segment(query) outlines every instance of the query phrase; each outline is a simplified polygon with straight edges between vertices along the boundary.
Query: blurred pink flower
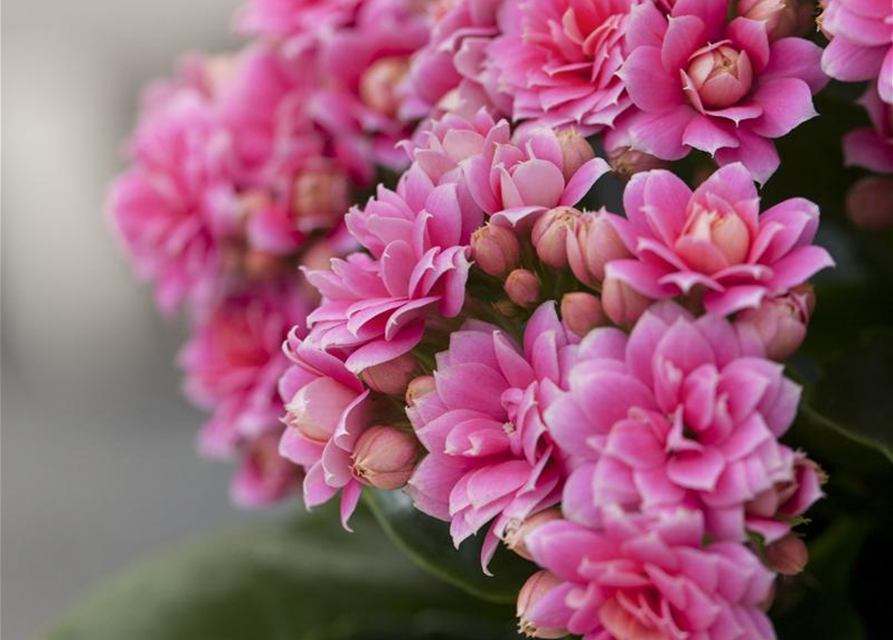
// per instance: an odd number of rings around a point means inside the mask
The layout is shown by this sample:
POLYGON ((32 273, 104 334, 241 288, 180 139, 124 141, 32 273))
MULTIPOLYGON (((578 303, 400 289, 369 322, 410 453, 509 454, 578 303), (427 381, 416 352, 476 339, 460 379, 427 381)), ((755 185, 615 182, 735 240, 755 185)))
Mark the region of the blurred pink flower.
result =
POLYGON ((561 325, 552 302, 537 309, 526 326, 523 350, 495 326, 473 321, 450 335, 450 349, 437 355, 434 391, 416 398, 407 412, 420 440, 429 452, 410 479, 407 490, 420 510, 434 517, 451 522, 451 533, 456 546, 491 521, 481 554, 484 570, 508 526, 517 526, 532 514, 558 503, 561 491, 562 467, 541 418, 539 406, 561 383, 570 345, 578 339, 561 325))
POLYGON ((330 32, 350 21, 353 17, 357 7, 364 0, 250 0, 237 16, 236 21, 238 27, 243 33, 280 38, 302 38, 311 39, 330 32))
POLYGON ((742 330, 720 317, 708 315, 695 319, 673 302, 655 304, 639 319, 629 336, 615 328, 598 328, 589 333, 578 349, 576 363, 568 374, 568 390, 552 400, 544 412, 546 426, 560 449, 571 454, 574 470, 565 487, 562 507, 567 516, 595 527, 599 524, 598 508, 615 503, 650 513, 680 506, 703 511, 708 533, 715 539, 743 541, 746 528, 757 531, 771 541, 789 531, 789 518, 762 511, 752 520, 746 506, 767 491, 795 484, 798 455, 777 441, 795 418, 801 388, 783 376, 783 367, 762 357, 762 343, 750 330, 742 330))
POLYGON ((760 214, 759 197, 749 172, 739 163, 720 168, 693 192, 677 177, 668 171, 658 170, 636 174, 627 185, 624 195, 625 219, 609 214, 619 235, 635 258, 610 261, 606 267, 606 278, 623 281, 642 295, 656 299, 687 295, 697 288, 703 292, 703 305, 708 312, 725 315, 750 307, 756 307, 765 297, 781 295, 802 284, 819 270, 834 264, 827 250, 812 244, 819 223, 819 209, 814 203, 800 198, 788 199, 760 214))
POLYGON ((851 82, 877 79, 879 95, 884 102, 893 105, 893 4, 887 0, 822 0, 823 12, 819 19, 820 28, 830 40, 822 55, 822 69, 830 76, 839 80, 851 82))
POLYGON ((241 458, 238 469, 231 485, 231 497, 234 504, 246 508, 253 508, 267 506, 279 502, 299 487, 303 476, 302 469, 279 454, 278 448, 282 430, 282 424, 278 428, 255 439, 246 441, 241 448, 241 458))
POLYGON ((846 134, 843 139, 845 161, 848 166, 860 166, 876 173, 893 174, 893 105, 887 104, 881 100, 876 83, 871 83, 859 101, 869 115, 873 128, 863 128, 854 130, 846 134))
POLYGON ((635 8, 629 22, 626 41, 631 51, 619 74, 636 109, 616 123, 632 148, 667 160, 679 160, 695 148, 710 154, 722 165, 741 161, 760 183, 764 182, 777 170, 779 159, 772 140, 787 134, 800 124, 816 115, 811 98, 828 80, 820 68, 821 49, 803 38, 783 38, 770 43, 765 22, 738 17, 726 25, 728 5, 726 0, 690 0, 676 3, 669 18, 648 2, 635 8))
POLYGON ((679 509, 658 516, 630 515, 615 506, 606 510, 602 527, 595 531, 571 521, 551 521, 529 535, 526 542, 536 562, 551 572, 560 581, 525 611, 527 623, 534 628, 564 629, 587 640, 684 640, 691 637, 701 640, 775 640, 772 624, 759 605, 769 597, 774 576, 745 545, 719 542, 702 547, 704 528, 700 513, 679 509))

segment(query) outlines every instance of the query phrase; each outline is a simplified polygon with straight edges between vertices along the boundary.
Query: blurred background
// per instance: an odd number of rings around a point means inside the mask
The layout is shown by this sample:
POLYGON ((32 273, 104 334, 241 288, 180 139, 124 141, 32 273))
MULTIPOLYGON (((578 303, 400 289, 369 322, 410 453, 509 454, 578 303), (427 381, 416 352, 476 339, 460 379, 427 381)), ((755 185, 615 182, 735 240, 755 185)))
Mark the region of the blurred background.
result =
POLYGON ((227 32, 237 0, 80 0, 3 0, 2 41, 2 458, 2 616, 0 634, 4 640, 28 640, 59 616, 72 601, 113 571, 158 548, 218 526, 263 515, 239 513, 227 502, 229 467, 197 459, 192 440, 203 415, 189 408, 179 393, 173 358, 185 334, 175 322, 161 320, 153 307, 149 289, 137 283, 116 248, 104 218, 104 186, 121 165, 121 144, 133 123, 139 87, 153 77, 168 74, 177 56, 189 49, 222 50, 238 45, 227 32))

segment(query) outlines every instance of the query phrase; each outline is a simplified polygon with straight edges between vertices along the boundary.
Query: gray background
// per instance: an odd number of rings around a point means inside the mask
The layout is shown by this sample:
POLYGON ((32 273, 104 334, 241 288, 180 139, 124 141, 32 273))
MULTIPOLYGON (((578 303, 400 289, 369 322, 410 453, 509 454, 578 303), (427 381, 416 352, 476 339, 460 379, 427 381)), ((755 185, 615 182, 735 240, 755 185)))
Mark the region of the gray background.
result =
POLYGON ((177 54, 190 49, 223 50, 237 44, 229 33, 230 17, 239 0, 4 0, 2 22, 2 617, 2 640, 28 640, 60 613, 80 594, 139 556, 210 529, 260 515, 246 515, 229 506, 227 494, 229 467, 196 459, 192 439, 202 416, 187 406, 179 394, 173 356, 184 335, 181 327, 157 317, 148 288, 135 282, 106 229, 102 206, 106 182, 121 167, 120 142, 132 125, 138 87, 152 77, 169 73, 177 54))

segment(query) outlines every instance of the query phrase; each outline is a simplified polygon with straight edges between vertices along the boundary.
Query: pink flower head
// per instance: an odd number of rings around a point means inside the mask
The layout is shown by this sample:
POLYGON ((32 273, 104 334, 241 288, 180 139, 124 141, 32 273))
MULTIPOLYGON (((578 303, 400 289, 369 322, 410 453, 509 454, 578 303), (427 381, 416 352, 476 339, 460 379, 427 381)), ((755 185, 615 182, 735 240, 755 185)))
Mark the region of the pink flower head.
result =
POLYGON ((690 0, 676 3, 669 18, 648 2, 633 9, 626 40, 631 51, 620 72, 636 111, 618 123, 634 149, 668 160, 679 160, 694 148, 709 153, 722 165, 740 160, 759 182, 765 182, 776 170, 780 162, 772 140, 785 135, 800 124, 816 115, 811 97, 828 82, 820 68, 821 49, 803 38, 782 38, 770 43, 765 22, 738 17, 726 25, 728 2, 724 0, 690 0))
POLYGON ((280 424, 279 429, 265 434, 253 440, 249 440, 244 443, 241 462, 231 485, 231 498, 236 505, 247 508, 260 507, 277 503, 299 486, 303 475, 301 469, 280 455, 278 449, 282 428, 280 424))
POLYGON ((616 260, 606 265, 606 278, 623 281, 642 295, 657 299, 689 294, 696 288, 704 292, 703 303, 707 312, 725 315, 759 304, 764 297, 784 294, 833 262, 826 250, 811 244, 818 226, 819 212, 815 204, 800 198, 789 199, 760 214, 758 194, 748 171, 738 163, 719 169, 693 192, 677 177, 668 171, 658 170, 637 174, 631 179, 623 195, 627 219, 611 216, 616 230, 635 259, 616 260))
POLYGON ((618 73, 628 51, 625 39, 630 12, 639 0, 607 0, 599 2, 582 2, 571 0, 526 0, 507 3, 503 16, 504 34, 495 40, 490 49, 492 63, 498 71, 500 85, 514 97, 513 116, 515 120, 533 119, 540 125, 552 127, 575 124, 587 135, 610 125, 631 104, 618 73))
POLYGON ((819 21, 822 30, 831 41, 824 51, 821 62, 824 72, 836 79, 850 82, 877 79, 880 98, 886 103, 893 104, 893 5, 887 0, 825 0, 821 3, 824 9, 819 21))
POLYGON ((244 33, 269 37, 311 39, 330 32, 347 23, 353 18, 356 8, 363 0, 251 0, 237 16, 238 27, 244 33))
POLYGON ((392 360, 412 349, 422 338, 426 315, 434 312, 448 318, 458 315, 464 302, 466 281, 470 265, 468 244, 472 231, 480 226, 482 215, 458 183, 447 183, 435 186, 423 171, 414 166, 403 176, 396 192, 379 186, 376 198, 370 199, 364 209, 353 208, 346 218, 351 234, 373 255, 354 254, 343 260, 332 260, 332 271, 308 271, 307 278, 324 296, 323 304, 308 317, 312 326, 311 339, 322 348, 351 353, 345 363, 349 370, 358 373, 371 366, 392 360))
POLYGON ((279 450, 282 456, 303 467, 306 472, 303 485, 304 501, 308 508, 324 503, 341 490, 341 519, 345 527, 359 500, 362 486, 353 473, 351 455, 362 431, 370 425, 368 395, 358 377, 346 369, 343 362, 334 356, 297 337, 293 330, 284 346, 285 354, 292 365, 284 374, 279 383, 279 391, 285 406, 285 430, 282 435, 279 450))
POLYGON ((568 391, 555 399, 544 412, 545 422, 559 448, 573 454, 575 470, 564 489, 563 508, 568 517, 598 526, 597 507, 616 503, 650 512, 680 505, 703 511, 708 532, 716 539, 741 540, 747 527, 773 538, 789 529, 783 519, 765 522, 774 512, 751 522, 745 506, 764 492, 795 481, 796 453, 777 442, 795 418, 801 388, 784 377, 782 365, 764 359, 758 337, 718 316, 706 315, 696 320, 675 303, 666 302, 653 306, 642 316, 629 336, 615 328, 596 328, 581 342, 576 365, 568 372, 568 391))
POLYGON ((572 521, 549 521, 529 535, 526 542, 536 562, 553 573, 562 582, 544 594, 525 616, 529 627, 565 629, 588 640, 775 640, 771 623, 759 605, 769 596, 774 576, 749 549, 740 544, 721 542, 702 547, 703 522, 699 513, 682 509, 655 516, 625 514, 616 506, 605 510, 602 528, 594 531, 572 521))
POLYGON ((199 448, 203 454, 214 457, 226 457, 234 454, 244 441, 251 441, 270 431, 278 432, 282 406, 277 390, 278 380, 289 364, 281 350, 281 345, 290 328, 297 324, 303 324, 308 304, 296 286, 270 284, 229 296, 193 328, 193 335, 178 355, 178 362, 185 374, 184 388, 187 395, 197 406, 213 411, 213 416, 203 427, 199 437, 199 448))
POLYGON ((449 351, 438 354, 434 391, 415 399, 407 412, 422 443, 430 453, 416 468, 407 489, 419 509, 434 517, 451 522, 451 533, 456 546, 492 520, 481 554, 484 570, 507 526, 520 523, 529 516, 560 501, 562 470, 537 408, 559 386, 575 336, 561 325, 552 303, 544 304, 533 314, 525 331, 523 350, 496 327, 474 321, 451 335, 449 351))
POLYGON ((843 142, 846 164, 850 166, 859 166, 878 173, 893 174, 893 105, 883 102, 878 92, 878 85, 872 83, 859 101, 869 115, 873 128, 858 129, 845 134, 843 142))

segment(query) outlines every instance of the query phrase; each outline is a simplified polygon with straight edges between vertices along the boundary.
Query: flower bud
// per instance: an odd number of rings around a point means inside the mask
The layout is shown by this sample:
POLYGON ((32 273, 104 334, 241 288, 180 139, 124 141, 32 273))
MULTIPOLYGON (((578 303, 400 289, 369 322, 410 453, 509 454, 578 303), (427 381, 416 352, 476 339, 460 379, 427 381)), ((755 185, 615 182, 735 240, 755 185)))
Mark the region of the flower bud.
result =
POLYGON ((413 356, 408 353, 389 361, 372 366, 362 371, 360 377, 369 389, 383 394, 394 395, 404 393, 410 381, 420 373, 418 364, 413 356))
POLYGON ((812 20, 812 8, 809 3, 798 0, 739 0, 737 8, 738 15, 748 19, 765 22, 767 34, 771 42, 787 37, 803 34, 812 20))
POLYGON ((601 302, 604 312, 615 324, 625 327, 632 326, 651 304, 651 300, 634 290, 626 283, 609 276, 604 282, 602 291, 601 302))
POLYGON ((777 361, 783 361, 790 357, 801 345, 806 335, 807 325, 816 299, 811 286, 805 285, 784 296, 765 300, 756 308, 746 309, 739 314, 738 320, 741 324, 750 326, 759 337, 765 348, 766 356, 777 361))
POLYGON ((614 260, 630 257, 630 253, 603 210, 593 215, 592 219, 586 225, 582 226, 577 236, 585 262, 587 271, 596 281, 601 282, 605 277, 605 265, 614 260))
POLYGON ((567 245, 569 233, 573 233, 577 225, 582 212, 570 207, 558 207, 548 211, 538 219, 532 229, 531 240, 539 257, 546 265, 558 268, 562 268, 568 266, 568 252, 567 245))
POLYGON ((558 141, 561 148, 563 159, 563 174, 566 181, 571 179, 580 167, 587 162, 595 157, 595 153, 589 142, 573 127, 567 127, 557 132, 558 141))
POLYGON ((335 169, 321 168, 304 171, 295 180, 292 200, 295 214, 301 217, 313 217, 320 216, 324 217, 339 216, 348 210, 350 202, 349 187, 347 177, 340 171, 335 169))
POLYGON ((669 164, 654 156, 633 149, 627 146, 621 146, 607 152, 607 160, 612 169, 618 174, 624 178, 628 178, 637 173, 657 169, 666 168, 669 164))
POLYGON ((602 307, 600 300, 594 295, 583 292, 573 292, 565 294, 562 298, 560 305, 561 317, 568 329, 579 336, 585 336, 593 328, 607 324, 608 319, 602 307))
POLYGON ((565 629, 545 628, 540 628, 531 620, 530 615, 536 604, 550 591, 561 584, 561 580, 548 571, 541 570, 531 576, 522 587, 518 596, 516 612, 519 622, 519 631, 523 634, 534 638, 551 639, 563 638, 568 633, 565 629))
POLYGON ((803 540, 793 533, 789 533, 779 540, 767 546, 765 550, 765 559, 770 568, 784 575, 796 575, 802 572, 808 561, 808 549, 803 540))
POLYGON ((507 295, 511 301, 521 307, 526 308, 532 307, 539 301, 541 292, 540 284, 535 274, 526 269, 515 269, 508 276, 504 287, 507 295))
POLYGON ((322 377, 314 380, 297 391, 291 400, 285 405, 286 413, 285 422, 289 426, 298 430, 306 438, 315 442, 326 443, 330 438, 347 406, 357 398, 357 392, 329 377, 322 377))
POLYGON ((860 180, 851 187, 846 196, 846 212, 855 225, 861 229, 872 230, 881 229, 893 226, 893 178, 869 177, 860 180))
POLYGON ((408 72, 409 62, 407 58, 395 56, 380 59, 373 63, 363 74, 360 80, 359 91, 361 99, 368 107, 388 117, 394 116, 398 112, 401 102, 398 87, 408 72))
POLYGON ((363 432, 358 439, 352 455, 354 476, 363 484, 385 490, 397 490, 405 485, 412 473, 420 453, 418 442, 413 433, 388 426, 371 426, 363 432))
POLYGON ((413 407, 418 399, 434 391, 436 387, 433 375, 423 375, 415 378, 408 384, 405 395, 405 402, 408 407, 413 407))
POLYGON ((562 518, 561 510, 556 507, 541 511, 529 517, 523 521, 514 520, 509 523, 503 535, 503 540, 508 548, 525 559, 533 560, 524 542, 527 536, 542 525, 554 520, 562 518))
POLYGON ((491 224, 487 224, 473 233, 471 240, 472 257, 476 264, 487 274, 501 278, 517 267, 520 261, 520 245, 516 236, 510 229, 491 224))
POLYGON ((750 91, 753 79, 753 67, 748 55, 745 51, 739 51, 728 45, 722 45, 699 54, 696 52, 688 68, 688 74, 703 106, 708 109, 722 109, 734 105, 750 91))

